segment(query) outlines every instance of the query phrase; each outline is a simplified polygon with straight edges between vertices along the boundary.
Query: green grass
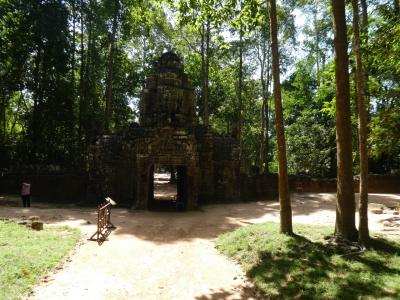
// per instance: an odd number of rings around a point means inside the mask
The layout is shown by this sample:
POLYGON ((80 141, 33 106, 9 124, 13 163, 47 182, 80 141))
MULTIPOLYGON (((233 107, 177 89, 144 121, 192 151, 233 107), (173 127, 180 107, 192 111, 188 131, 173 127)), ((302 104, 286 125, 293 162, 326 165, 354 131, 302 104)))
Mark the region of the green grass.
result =
POLYGON ((25 294, 31 291, 32 287, 45 275, 56 266, 59 261, 73 248, 80 237, 80 230, 66 227, 52 227, 44 225, 44 231, 34 231, 24 226, 11 222, 0 221, 0 299, 19 299, 25 294))
POLYGON ((324 245, 323 237, 332 233, 333 228, 320 226, 298 225, 293 226, 297 236, 291 237, 279 233, 279 223, 266 223, 258 225, 252 225, 218 236, 217 247, 221 252, 239 262, 258 289, 262 291, 266 298, 281 299, 400 299, 400 243, 377 236, 373 238, 371 248, 361 254, 349 256, 337 249, 324 245))

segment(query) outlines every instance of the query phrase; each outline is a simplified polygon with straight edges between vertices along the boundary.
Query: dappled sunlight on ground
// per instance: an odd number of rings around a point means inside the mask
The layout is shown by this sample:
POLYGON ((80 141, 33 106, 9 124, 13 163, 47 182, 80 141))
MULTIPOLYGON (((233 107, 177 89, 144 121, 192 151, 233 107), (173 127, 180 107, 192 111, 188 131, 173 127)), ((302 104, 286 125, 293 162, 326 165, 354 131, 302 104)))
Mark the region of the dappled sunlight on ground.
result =
MULTIPOLYGON (((18 197, 10 202, 5 198, 0 198, 0 217, 7 218, 37 215, 45 221, 45 226, 58 225, 67 225, 80 228, 84 235, 83 242, 63 271, 52 275, 49 282, 36 289, 33 298, 39 299, 219 299, 223 294, 226 299, 243 299, 245 294, 250 300, 252 296, 251 288, 245 292, 246 280, 239 266, 218 253, 214 246, 214 241, 219 234, 242 226, 269 221, 279 222, 279 203, 275 201, 261 201, 233 204, 207 205, 198 211, 182 212, 169 212, 135 211, 118 208, 112 208, 111 220, 117 228, 112 231, 107 241, 100 246, 95 242, 86 241, 96 230, 97 213, 95 208, 56 208, 52 206, 46 209, 45 204, 32 202, 32 208, 21 208, 18 197)), ((335 194, 316 194, 292 194, 293 223, 335 224, 335 194)), ((381 214, 369 214, 371 230, 389 233, 393 236, 400 236, 400 228, 397 221, 397 217, 388 210, 381 214)), ((372 194, 370 198, 370 202, 386 207, 400 204, 400 195, 372 194)))

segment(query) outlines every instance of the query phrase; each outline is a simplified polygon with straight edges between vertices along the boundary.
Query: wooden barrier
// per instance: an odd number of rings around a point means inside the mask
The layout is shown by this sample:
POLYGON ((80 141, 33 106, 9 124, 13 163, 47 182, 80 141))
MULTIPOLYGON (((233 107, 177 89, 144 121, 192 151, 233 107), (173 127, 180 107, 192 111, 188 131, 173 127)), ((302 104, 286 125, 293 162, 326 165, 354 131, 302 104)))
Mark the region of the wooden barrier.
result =
POLYGON ((98 213, 97 227, 97 231, 91 236, 89 240, 95 240, 100 244, 105 241, 108 235, 110 234, 111 230, 116 228, 111 222, 110 218, 111 216, 111 207, 112 203, 109 199, 108 197, 105 202, 99 206, 97 211, 98 213), (98 236, 95 238, 93 237, 98 236))

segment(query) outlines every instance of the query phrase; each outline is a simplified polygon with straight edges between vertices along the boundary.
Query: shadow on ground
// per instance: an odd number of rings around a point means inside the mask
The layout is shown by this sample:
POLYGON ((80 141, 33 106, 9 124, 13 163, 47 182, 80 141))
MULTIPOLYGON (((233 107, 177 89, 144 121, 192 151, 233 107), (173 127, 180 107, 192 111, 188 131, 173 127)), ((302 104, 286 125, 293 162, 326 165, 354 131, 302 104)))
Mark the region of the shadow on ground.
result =
POLYGON ((278 255, 267 252, 259 252, 260 262, 248 271, 248 276, 267 289, 275 292, 267 298, 292 299, 357 299, 364 297, 376 299, 387 297, 391 299, 400 299, 400 286, 385 289, 384 281, 393 276, 400 276, 400 269, 385 265, 385 254, 400 255, 400 246, 390 241, 377 238, 372 241, 372 249, 377 251, 378 255, 348 255, 340 251, 331 249, 320 243, 311 241, 302 236, 297 236, 288 241, 286 245, 288 250, 284 255, 278 255), (372 273, 364 274, 359 274, 366 270, 372 273))
MULTIPOLYGON (((134 237, 159 244, 189 241, 195 239, 214 239, 220 234, 244 225, 268 221, 279 221, 279 203, 275 201, 259 201, 243 203, 214 205, 203 206, 200 211, 177 212, 136 211, 118 208, 112 208, 111 220, 117 228, 112 232, 110 239, 119 236, 125 238, 134 237)), ((2 206, 0 217, 38 215, 47 223, 64 223, 68 225, 84 227, 88 225, 93 227, 96 223, 97 217, 96 208, 84 208, 78 207, 60 208, 42 203, 32 203, 31 209, 19 208, 19 197, 10 202, 14 205, 2 206)), ((292 197, 293 216, 309 216, 323 211, 334 216, 335 210, 335 194, 297 194, 292 197)), ((3 198, 0 203, 10 203, 3 198)), ((386 197, 392 200, 397 195, 386 197)))
POLYGON ((267 299, 256 288, 250 286, 246 287, 247 286, 238 288, 238 291, 231 291, 223 289, 213 290, 212 290, 208 293, 204 295, 200 295, 195 297, 196 300, 214 300, 229 299, 236 300, 251 299, 255 299, 262 300, 267 299))

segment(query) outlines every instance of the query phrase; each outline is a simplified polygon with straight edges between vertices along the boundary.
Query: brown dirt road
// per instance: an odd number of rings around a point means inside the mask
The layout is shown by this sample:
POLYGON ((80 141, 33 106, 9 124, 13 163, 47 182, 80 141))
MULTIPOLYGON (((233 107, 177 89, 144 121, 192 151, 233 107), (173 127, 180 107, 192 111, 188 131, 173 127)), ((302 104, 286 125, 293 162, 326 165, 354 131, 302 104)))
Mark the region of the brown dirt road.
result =
MULTIPOLYGON (((0 206, 0 217, 14 217, 38 215, 48 224, 67 225, 80 228, 83 234, 83 242, 71 255, 61 268, 41 282, 27 298, 32 299, 212 299, 257 299, 250 283, 246 282, 245 277, 239 266, 218 253, 214 246, 216 237, 221 233, 232 230, 240 226, 268 221, 279 221, 279 206, 277 202, 259 202, 236 204, 212 205, 203 207, 201 211, 180 212, 162 212, 132 211, 124 209, 113 209, 112 222, 118 227, 101 246, 94 242, 85 240, 95 231, 96 214, 93 209, 71 208, 67 209, 49 208, 33 203, 33 208, 24 208, 13 206, 0 206)), ((294 223, 334 224, 335 216, 335 196, 331 194, 294 194, 292 198, 293 208, 294 223)), ((382 214, 370 214, 370 226, 371 230, 384 232, 400 239, 400 217, 389 211, 382 214)), ((386 194, 370 195, 371 207, 392 206, 400 205, 400 195, 386 194)), ((0 205, 4 198, 0 196, 0 205)))

